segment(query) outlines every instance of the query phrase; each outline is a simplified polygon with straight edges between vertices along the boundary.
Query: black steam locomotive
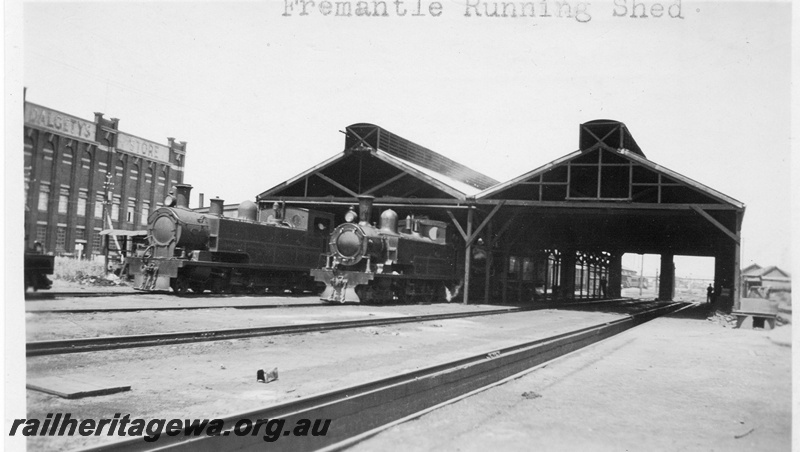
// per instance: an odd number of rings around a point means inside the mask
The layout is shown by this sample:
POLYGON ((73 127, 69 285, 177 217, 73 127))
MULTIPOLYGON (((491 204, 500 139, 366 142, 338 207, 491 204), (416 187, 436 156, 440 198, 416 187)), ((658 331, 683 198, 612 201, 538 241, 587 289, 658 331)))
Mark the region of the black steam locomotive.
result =
POLYGON ((55 257, 52 255, 45 254, 43 247, 39 242, 35 242, 33 248, 25 250, 24 259, 24 278, 26 290, 31 287, 34 291, 51 289, 52 281, 46 276, 54 274, 54 261, 55 257))
POLYGON ((399 221, 396 213, 390 209, 383 211, 377 227, 369 223, 373 198, 363 196, 360 200, 360 212, 358 216, 352 209, 344 216, 347 222, 337 226, 331 234, 328 242, 329 250, 325 267, 310 271, 315 279, 327 285, 320 299, 330 302, 369 302, 376 303, 399 302, 428 302, 449 301, 458 294, 460 287, 456 265, 457 252, 452 243, 452 237, 448 240, 446 223, 425 218, 408 217, 399 221))
POLYGON ((171 289, 180 296, 190 290, 196 294, 210 289, 213 293, 244 292, 261 293, 268 289, 279 294, 288 289, 296 293, 308 290, 317 291, 322 288, 309 275, 309 270, 318 266, 334 219, 332 214, 297 208, 291 208, 278 204, 260 209, 251 200, 239 204, 238 218, 223 217, 223 201, 218 199, 212 200, 208 213, 200 213, 187 208, 191 185, 178 184, 174 196, 168 197, 164 206, 155 210, 148 219, 148 246, 140 256, 126 258, 129 275, 133 275, 136 290, 152 291, 171 289))

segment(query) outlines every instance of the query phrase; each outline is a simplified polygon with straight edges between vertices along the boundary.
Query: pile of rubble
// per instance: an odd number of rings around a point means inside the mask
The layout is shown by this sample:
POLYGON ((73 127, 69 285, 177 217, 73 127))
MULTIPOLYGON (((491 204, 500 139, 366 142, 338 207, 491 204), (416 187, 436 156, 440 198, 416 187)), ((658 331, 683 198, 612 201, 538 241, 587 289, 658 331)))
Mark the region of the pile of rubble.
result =
POLYGON ((734 315, 725 313, 725 312, 717 310, 716 312, 707 317, 707 321, 716 323, 724 327, 728 327, 735 328, 737 324, 737 317, 734 315))
POLYGON ((88 276, 84 276, 80 275, 75 278, 75 282, 81 285, 102 286, 127 286, 126 282, 114 274, 112 273, 104 277, 99 277, 92 275, 88 276))

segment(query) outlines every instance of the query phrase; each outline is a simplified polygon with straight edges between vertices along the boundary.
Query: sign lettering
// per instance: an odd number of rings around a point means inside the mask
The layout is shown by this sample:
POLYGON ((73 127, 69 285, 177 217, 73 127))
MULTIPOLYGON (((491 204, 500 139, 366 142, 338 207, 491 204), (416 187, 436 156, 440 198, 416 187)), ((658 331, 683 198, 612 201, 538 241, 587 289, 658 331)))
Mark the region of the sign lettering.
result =
POLYGON ((169 163, 169 147, 119 132, 117 138, 117 149, 121 151, 128 152, 143 157, 164 162, 169 163))
POLYGON ((53 110, 35 105, 26 103, 24 110, 24 122, 29 125, 44 128, 65 135, 80 139, 94 141, 96 134, 96 126, 94 123, 87 121, 53 110))

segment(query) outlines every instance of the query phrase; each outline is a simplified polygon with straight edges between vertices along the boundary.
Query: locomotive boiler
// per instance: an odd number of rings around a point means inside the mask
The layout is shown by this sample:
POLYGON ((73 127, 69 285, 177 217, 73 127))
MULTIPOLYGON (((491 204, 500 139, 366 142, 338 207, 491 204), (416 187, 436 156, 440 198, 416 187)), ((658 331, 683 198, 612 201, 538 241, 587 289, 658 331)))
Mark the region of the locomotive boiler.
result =
POLYGON ((148 246, 142 254, 127 259, 129 271, 134 277, 135 288, 143 291, 172 290, 180 296, 188 292, 201 293, 207 290, 217 293, 245 291, 259 293, 269 290, 278 293, 288 290, 293 292, 316 291, 321 288, 309 275, 309 270, 318 266, 320 257, 324 252, 327 237, 334 220, 332 214, 305 209, 287 207, 281 204, 259 207, 250 200, 239 204, 238 218, 226 218, 223 213, 223 200, 213 199, 208 213, 197 212, 187 208, 191 185, 178 184, 174 197, 168 197, 164 205, 155 210, 148 219, 148 246))
POLYGON ((325 267, 310 271, 316 281, 325 283, 326 287, 321 296, 322 300, 330 302, 368 302, 377 303, 400 302, 429 302, 448 301, 457 295, 460 287, 456 265, 456 249, 448 238, 446 223, 425 218, 408 217, 398 221, 398 216, 391 208, 382 212, 378 226, 369 223, 373 201, 372 197, 360 197, 359 215, 352 208, 345 216, 346 222, 336 227, 329 236, 325 267))

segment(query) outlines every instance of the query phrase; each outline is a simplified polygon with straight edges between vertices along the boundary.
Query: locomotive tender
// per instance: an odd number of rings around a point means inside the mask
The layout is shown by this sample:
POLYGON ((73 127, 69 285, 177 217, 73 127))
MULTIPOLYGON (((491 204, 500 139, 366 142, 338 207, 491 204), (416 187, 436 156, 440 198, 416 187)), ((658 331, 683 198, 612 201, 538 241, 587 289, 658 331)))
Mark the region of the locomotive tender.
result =
POLYGON ((41 244, 37 241, 32 249, 26 250, 24 257, 24 275, 25 289, 31 288, 35 291, 42 290, 49 290, 52 286, 52 281, 46 276, 54 274, 54 256, 45 253, 41 244))
POLYGON ((155 210, 148 219, 148 246, 141 255, 127 258, 129 271, 134 277, 135 289, 150 291, 171 289, 180 296, 190 290, 196 294, 208 290, 217 293, 245 291, 260 293, 268 289, 273 292, 315 290, 319 288, 309 276, 309 270, 318 266, 334 218, 332 214, 304 209, 286 207, 276 203, 272 209, 264 208, 260 210, 251 200, 241 203, 238 210, 239 218, 223 217, 222 199, 213 199, 208 213, 200 213, 187 208, 191 185, 178 184, 174 198, 168 197, 165 205, 155 210))
POLYGON ((352 210, 345 215, 346 222, 336 227, 329 237, 325 268, 311 270, 315 280, 325 283, 326 287, 320 298, 325 302, 428 302, 449 301, 457 295, 461 287, 456 268, 457 251, 447 236, 447 223, 423 218, 408 217, 399 221, 396 213, 390 209, 382 211, 378 227, 369 223, 373 198, 365 195, 359 198, 360 210, 359 216, 352 210))

